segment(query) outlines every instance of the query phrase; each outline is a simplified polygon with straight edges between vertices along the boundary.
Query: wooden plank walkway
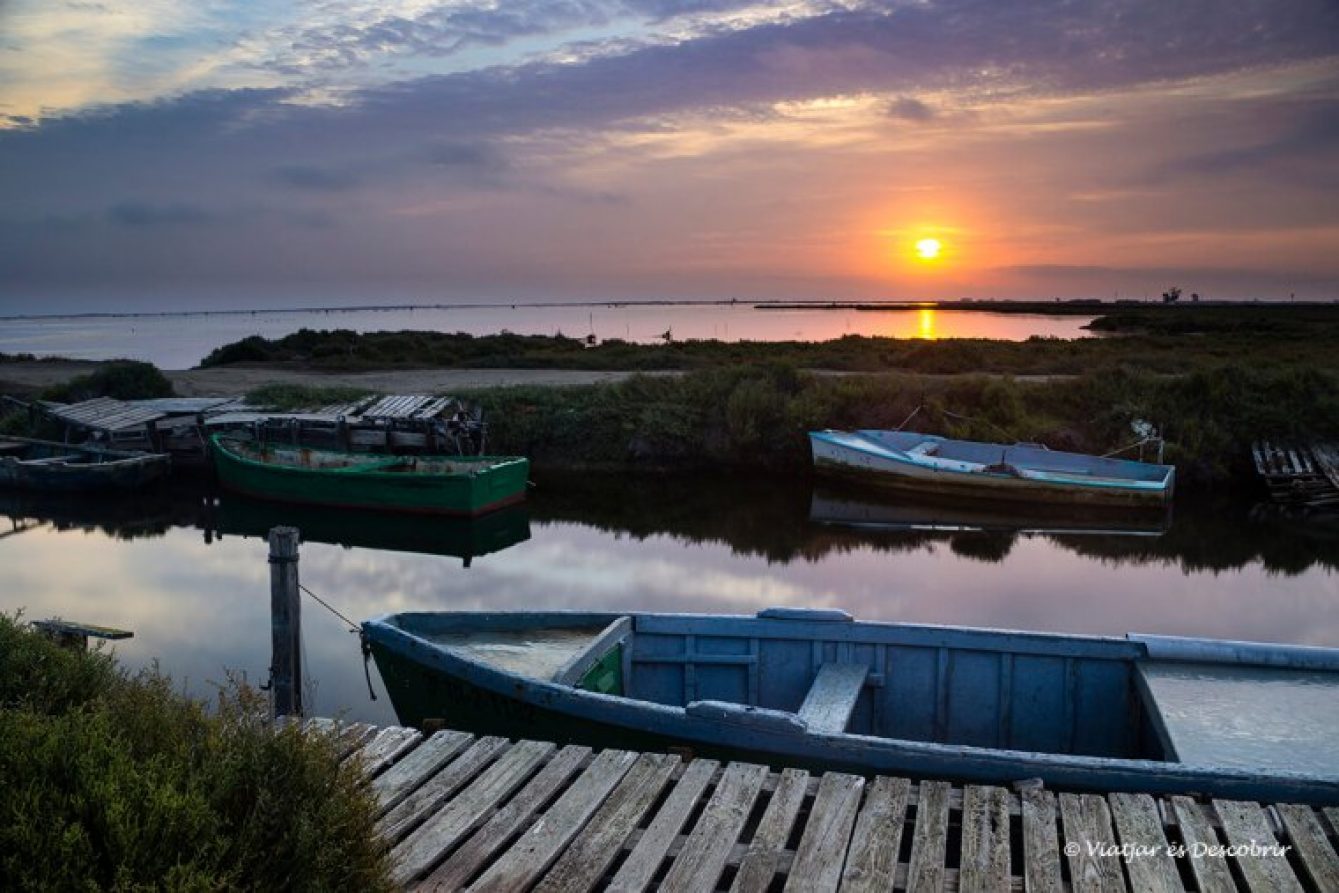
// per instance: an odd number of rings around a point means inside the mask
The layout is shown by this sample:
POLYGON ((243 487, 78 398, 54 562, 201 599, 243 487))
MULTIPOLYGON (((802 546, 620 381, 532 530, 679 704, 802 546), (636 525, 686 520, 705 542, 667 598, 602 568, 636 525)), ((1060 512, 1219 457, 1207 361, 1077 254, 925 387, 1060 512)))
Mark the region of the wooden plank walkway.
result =
POLYGON ((786 770, 779 772, 746 762, 682 761, 679 756, 500 739, 447 730, 426 736, 414 730, 310 720, 306 727, 335 736, 342 758, 358 764, 381 808, 380 828, 392 857, 396 881, 405 889, 495 891, 767 891, 1136 891, 1339 890, 1339 808, 1126 794, 1058 793, 1027 785, 1017 792, 1003 787, 786 770))

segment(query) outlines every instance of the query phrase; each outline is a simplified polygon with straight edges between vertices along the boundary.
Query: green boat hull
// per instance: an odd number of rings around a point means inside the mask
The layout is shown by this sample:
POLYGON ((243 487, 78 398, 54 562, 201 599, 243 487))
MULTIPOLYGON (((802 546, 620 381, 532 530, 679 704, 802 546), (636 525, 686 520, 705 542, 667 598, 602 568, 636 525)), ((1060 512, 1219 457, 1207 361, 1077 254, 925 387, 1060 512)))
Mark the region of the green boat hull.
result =
POLYGON ((480 515, 524 500, 530 464, 524 457, 395 456, 369 453, 353 453, 234 441, 215 435, 211 440, 211 450, 220 484, 226 489, 264 500, 332 507, 471 517, 480 515))

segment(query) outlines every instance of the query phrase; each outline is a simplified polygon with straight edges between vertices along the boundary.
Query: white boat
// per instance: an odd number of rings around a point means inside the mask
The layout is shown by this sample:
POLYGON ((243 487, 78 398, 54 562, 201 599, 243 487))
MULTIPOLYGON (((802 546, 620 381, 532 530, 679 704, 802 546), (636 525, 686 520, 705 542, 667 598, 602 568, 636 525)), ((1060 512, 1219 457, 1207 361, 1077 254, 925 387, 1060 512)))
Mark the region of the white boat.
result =
POLYGON ((828 430, 809 434, 816 471, 874 485, 959 497, 1071 503, 1099 506, 1142 506, 1169 504, 1174 490, 1175 467, 1052 450, 1040 444, 1018 443, 1012 445, 958 440, 913 432, 877 430, 840 431, 828 430))

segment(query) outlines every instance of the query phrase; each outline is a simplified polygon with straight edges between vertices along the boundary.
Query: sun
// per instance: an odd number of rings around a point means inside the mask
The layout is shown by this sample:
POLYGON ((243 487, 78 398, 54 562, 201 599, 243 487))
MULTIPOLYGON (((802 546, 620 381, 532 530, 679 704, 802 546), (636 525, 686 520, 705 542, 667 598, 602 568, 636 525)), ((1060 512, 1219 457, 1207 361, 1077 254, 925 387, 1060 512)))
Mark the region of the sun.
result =
POLYGON ((916 254, 919 259, 927 261, 936 259, 941 255, 942 245, 939 240, 932 238, 926 238, 920 240, 915 243, 916 254))

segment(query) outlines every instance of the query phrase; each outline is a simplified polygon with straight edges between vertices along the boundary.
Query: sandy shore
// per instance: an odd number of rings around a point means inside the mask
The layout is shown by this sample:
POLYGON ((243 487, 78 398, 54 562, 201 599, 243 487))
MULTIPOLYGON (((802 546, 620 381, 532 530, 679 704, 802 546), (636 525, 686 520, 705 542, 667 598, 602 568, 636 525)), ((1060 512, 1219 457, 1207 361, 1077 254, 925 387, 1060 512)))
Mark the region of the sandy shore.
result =
MULTIPOLYGON (((380 393, 427 394, 447 393, 467 389, 524 385, 550 386, 579 385, 622 380, 634 373, 619 371, 473 369, 417 369, 353 373, 339 372, 335 373, 258 367, 229 367, 211 369, 163 370, 179 396, 227 396, 244 394, 262 385, 278 383, 312 386, 350 386, 380 393)), ((93 370, 98 363, 70 361, 9 363, 0 365, 0 393, 32 394, 93 370)))

